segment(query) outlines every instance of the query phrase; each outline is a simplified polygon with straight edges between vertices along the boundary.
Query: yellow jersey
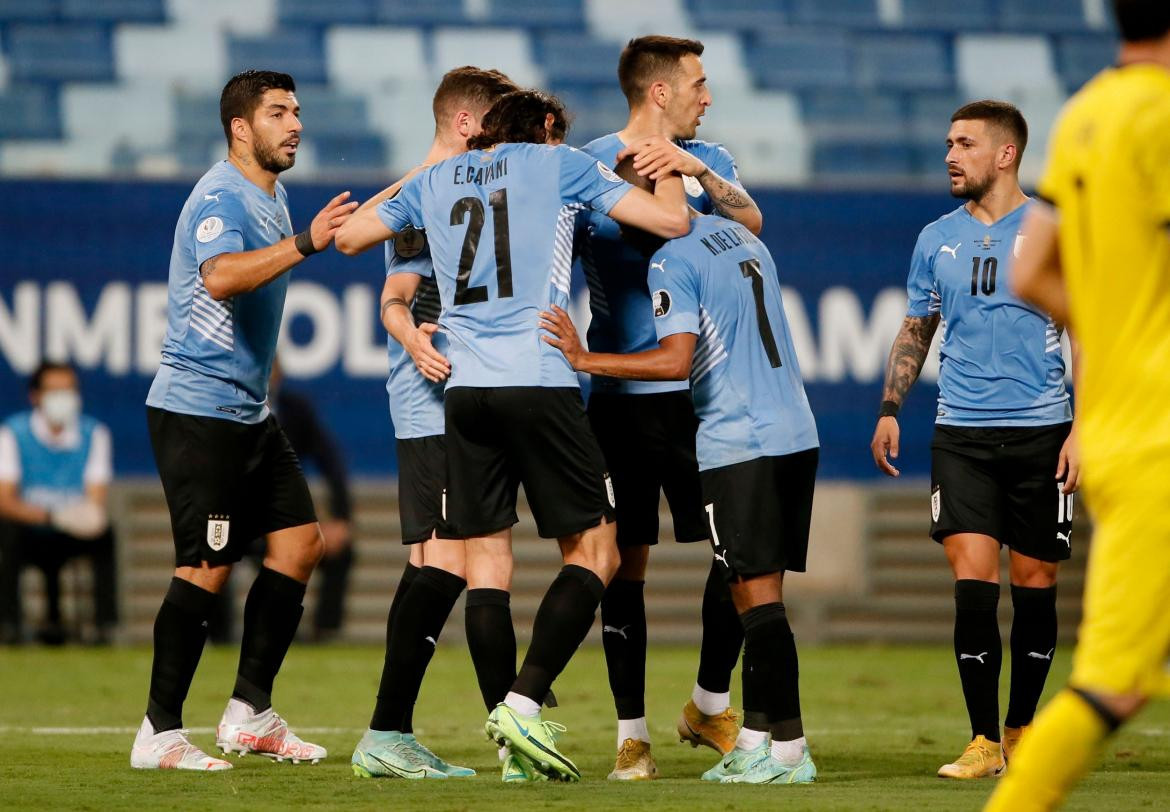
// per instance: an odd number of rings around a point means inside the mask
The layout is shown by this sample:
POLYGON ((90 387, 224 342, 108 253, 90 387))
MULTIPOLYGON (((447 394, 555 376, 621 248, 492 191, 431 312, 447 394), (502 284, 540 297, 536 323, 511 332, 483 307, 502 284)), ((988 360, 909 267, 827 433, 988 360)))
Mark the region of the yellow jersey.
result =
POLYGON ((1067 103, 1052 133, 1046 170, 1038 187, 1039 196, 1058 209, 1061 262, 1069 296, 1071 329, 1080 349, 1077 388, 1077 419, 1087 486, 1108 476, 1145 477, 1170 471, 1170 70, 1153 64, 1138 63, 1102 71, 1067 103))

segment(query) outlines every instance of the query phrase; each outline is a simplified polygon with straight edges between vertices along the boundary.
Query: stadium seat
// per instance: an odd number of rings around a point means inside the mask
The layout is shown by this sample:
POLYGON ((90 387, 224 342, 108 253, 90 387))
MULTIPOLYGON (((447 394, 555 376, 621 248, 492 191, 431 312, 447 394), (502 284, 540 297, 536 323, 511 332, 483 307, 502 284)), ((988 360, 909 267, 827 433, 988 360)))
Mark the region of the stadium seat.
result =
POLYGON ((58 100, 55 92, 48 87, 33 85, 24 85, 0 91, 0 139, 50 139, 60 137, 61 131, 58 100))
POLYGON ((902 142, 878 142, 867 140, 820 141, 813 146, 813 177, 818 180, 844 181, 861 184, 894 178, 904 178, 914 175, 917 170, 914 148, 910 144, 902 142))
POLYGON ((178 93, 173 96, 172 101, 175 129, 181 139, 185 137, 207 139, 224 139, 223 130, 219 115, 219 93, 202 94, 178 93))
POLYGON ((89 21, 110 23, 149 22, 162 23, 166 18, 164 0, 102 0, 98 2, 91 0, 61 0, 61 14, 64 19, 70 21, 89 21))
POLYGON ((995 0, 965 0, 958 9, 953 5, 932 0, 902 0, 902 24, 905 28, 944 31, 968 31, 993 29, 996 25, 995 0))
POLYGON ((1047 37, 1039 36, 992 35, 960 35, 956 38, 955 51, 956 74, 960 85, 969 96, 975 98, 993 97, 1004 98, 1031 88, 1055 88, 1059 86, 1047 37))
POLYGON ((103 28, 90 25, 48 26, 23 24, 14 26, 5 33, 6 51, 12 79, 38 81, 106 81, 113 78, 113 62, 109 35, 103 28))
POLYGON ((65 178, 95 178, 109 175, 111 168, 110 153, 97 148, 88 140, 38 141, 6 141, 0 144, 0 174, 30 177, 65 178))
POLYGON ((785 11, 785 3, 781 0, 689 0, 689 11, 693 24, 697 30, 705 32, 714 29, 734 29, 744 31, 750 31, 781 27, 790 21, 785 11))
POLYGON ((312 142, 316 165, 323 169, 363 171, 373 169, 384 171, 386 167, 387 150, 384 138, 380 135, 372 134, 332 134, 312 137, 312 142))
POLYGON ((873 28, 881 26, 877 0, 789 0, 792 22, 797 25, 873 28))
POLYGON ((639 0, 635 3, 628 0, 585 0, 585 16, 590 31, 598 37, 619 41, 624 45, 630 38, 650 34, 663 34, 675 36, 695 36, 688 23, 689 18, 682 0, 639 0))
POLYGON ((294 27, 304 25, 329 26, 338 25, 361 25, 373 23, 375 16, 375 0, 330 0, 326 3, 319 0, 278 0, 277 13, 280 24, 294 27))
POLYGON ((762 92, 744 88, 721 91, 716 97, 716 103, 704 118, 697 135, 701 139, 723 143, 733 155, 752 182, 793 184, 808 181, 808 137, 800 119, 798 102, 793 94, 785 92, 762 92))
POLYGON ((113 35, 115 71, 120 80, 158 82, 186 90, 219 90, 227 77, 227 44, 221 32, 206 28, 194 28, 188 25, 157 26, 129 24, 117 26, 113 35), (166 54, 166 59, 160 59, 159 54, 166 54))
MULTIPOLYGON (((190 174, 202 174, 216 161, 226 156, 226 147, 223 135, 221 130, 218 138, 181 133, 176 140, 174 148, 174 154, 179 165, 190 174)), ((303 170, 303 164, 298 153, 298 164, 303 170)))
POLYGON ((781 29, 760 35, 749 49, 749 62, 760 85, 765 88, 794 89, 818 87, 849 87, 852 83, 849 48, 845 34, 837 31, 814 31, 781 29))
POLYGON ((249 68, 261 68, 288 72, 297 83, 322 83, 326 81, 323 47, 319 32, 303 28, 280 31, 258 36, 229 36, 228 41, 228 71, 233 74, 249 68))
POLYGON ((306 137, 315 139, 324 135, 367 134, 368 120, 364 98, 350 93, 345 93, 328 86, 315 85, 311 86, 298 86, 297 95, 301 108, 301 120, 306 130, 306 137))
POLYGON ((533 61, 531 44, 527 31, 515 28, 438 28, 434 33, 433 39, 434 67, 439 71, 446 71, 453 67, 469 64, 487 68, 496 68, 506 73, 519 84, 525 86, 540 86, 542 82, 541 73, 533 61))
POLYGON ((562 87, 568 85, 614 84, 617 80, 616 69, 622 46, 614 42, 595 39, 586 35, 563 33, 550 33, 539 37, 537 52, 548 82, 553 86, 562 87))
POLYGON ((21 22, 54 22, 59 18, 60 0, 0 0, 0 23, 21 22))
POLYGON ((421 2, 414 0, 376 0, 375 19, 380 23, 399 26, 404 25, 434 26, 443 25, 458 25, 470 22, 465 13, 463 0, 428 0, 421 2))
POLYGON ((928 145, 938 151, 940 162, 943 146, 950 123, 950 117, 961 105, 974 99, 959 94, 953 91, 923 91, 910 94, 908 100, 908 125, 910 138, 918 143, 928 145))
POLYGON ((64 87, 61 93, 61 114, 65 137, 81 141, 87 140, 107 151, 121 141, 133 147, 160 147, 172 142, 175 134, 175 119, 170 90, 163 85, 138 83, 118 83, 114 84, 71 84, 64 87))
POLYGON ((875 88, 938 89, 953 86, 954 80, 949 62, 946 44, 942 37, 925 34, 906 34, 884 35, 861 35, 856 44, 857 86, 875 88))
POLYGON ((598 137, 620 130, 625 126, 628 116, 627 103, 616 82, 616 64, 613 82, 589 86, 576 85, 562 86, 550 81, 550 86, 564 104, 570 116, 571 127, 566 142, 578 147, 598 137))
POLYGON ((751 75, 747 67, 742 38, 736 33, 729 31, 717 31, 702 34, 701 38, 705 48, 702 61, 709 84, 715 94, 717 105, 719 92, 727 87, 746 88, 752 86, 751 75))
POLYGON ((1017 32, 1036 33, 1051 33, 1084 31, 1088 29, 1083 0, 1001 0, 1000 23, 1004 30, 1017 32))
POLYGON ((562 28, 583 30, 585 26, 583 6, 583 0, 488 0, 487 14, 484 21, 491 25, 516 26, 525 26, 533 28, 562 28))
POLYGON ((1115 63, 1119 44, 1114 36, 1099 35, 1068 35, 1057 38, 1056 53, 1058 71, 1066 89, 1074 91, 1104 68, 1115 63))
POLYGON ((388 162, 386 175, 372 177, 370 182, 390 182, 423 160, 431 144, 434 132, 431 110, 434 83, 395 83, 365 96, 370 130, 386 137, 388 162))
POLYGON ((430 83, 422 33, 416 29, 383 26, 361 27, 338 26, 329 28, 325 35, 325 55, 327 71, 330 81, 342 88, 372 91, 388 85, 400 83, 430 83))
POLYGON ((167 0, 167 18, 176 22, 187 25, 236 34, 263 34, 272 30, 276 23, 276 0, 248 0, 244 2, 237 0, 167 0))
POLYGON ((838 138, 853 133, 865 132, 876 138, 896 138, 905 136, 907 128, 906 117, 902 99, 898 93, 850 88, 808 91, 801 96, 802 119, 814 138, 838 138))

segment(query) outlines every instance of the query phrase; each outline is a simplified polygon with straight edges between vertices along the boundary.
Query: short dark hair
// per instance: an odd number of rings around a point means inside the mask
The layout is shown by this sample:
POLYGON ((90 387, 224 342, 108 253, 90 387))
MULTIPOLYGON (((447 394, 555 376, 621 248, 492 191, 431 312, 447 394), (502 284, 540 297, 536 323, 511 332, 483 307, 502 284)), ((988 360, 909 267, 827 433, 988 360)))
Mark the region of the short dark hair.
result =
POLYGON ((496 69, 483 69, 473 66, 461 66, 444 73, 433 97, 432 107, 437 131, 441 128, 442 122, 459 109, 465 107, 478 111, 487 111, 501 96, 520 89, 507 75, 496 69))
POLYGON ((549 136, 563 140, 569 128, 569 118, 563 103, 554 95, 535 90, 518 90, 504 95, 497 100, 483 117, 481 124, 482 132, 468 140, 468 149, 481 149, 500 143, 545 143, 549 136), (553 117, 552 125, 546 129, 546 120, 550 113, 553 117))
POLYGON ((652 35, 631 39, 621 53, 618 65, 618 76, 621 89, 631 107, 640 103, 647 89, 655 81, 671 81, 678 69, 679 61, 689 53, 700 57, 704 51, 704 45, 698 40, 659 35, 652 35))
POLYGON ((230 147, 232 142, 231 121, 237 117, 249 120, 259 105, 265 92, 274 89, 295 92, 295 82, 289 74, 273 71, 249 69, 235 75, 225 85, 221 94, 220 105, 220 114, 225 136, 230 147))
POLYGON ((1136 42, 1159 39, 1170 32, 1170 4, 1163 0, 1113 0, 1113 9, 1123 41, 1136 42))
POLYGON ((76 371, 72 365, 64 361, 48 360, 43 360, 32 373, 28 380, 28 388, 29 392, 39 392, 43 385, 43 379, 49 372, 60 371, 68 372, 77 377, 76 371))
POLYGON ((996 100, 980 100, 963 105, 952 114, 951 123, 961 120, 982 120, 1006 133, 1017 148, 1016 166, 1018 166, 1026 147, 1028 139, 1028 128, 1024 116, 1016 106, 1008 102, 996 100))

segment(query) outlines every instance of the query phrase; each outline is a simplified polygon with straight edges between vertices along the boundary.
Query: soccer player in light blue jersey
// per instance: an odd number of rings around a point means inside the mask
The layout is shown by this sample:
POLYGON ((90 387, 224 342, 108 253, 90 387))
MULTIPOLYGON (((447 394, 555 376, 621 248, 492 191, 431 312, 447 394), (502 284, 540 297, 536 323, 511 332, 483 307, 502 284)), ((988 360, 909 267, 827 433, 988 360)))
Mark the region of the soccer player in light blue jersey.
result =
POLYGON ((958 759, 939 768, 938 776, 959 779, 999 775, 1035 712, 1050 667, 1057 639, 1056 582, 1059 563, 1071 555, 1073 492, 1078 488, 1079 466, 1061 348, 1061 327, 1042 311, 1018 298, 1007 285, 1013 260, 1020 252, 1022 223, 1030 201, 1018 184, 1019 163, 1027 141, 1027 124, 1018 109, 1008 103, 988 100, 964 105, 952 115, 946 158, 952 195, 967 202, 922 230, 913 252, 908 282, 908 312, 890 355, 877 427, 870 447, 877 467, 891 477, 899 474, 888 458, 899 456, 898 410, 920 371, 938 325, 942 325, 938 406, 932 452, 931 536, 942 544, 955 576, 955 655, 972 730, 971 741, 958 759), (1001 743, 998 696, 1002 655, 997 613, 999 594, 999 549, 1009 546, 1011 592, 1014 612, 1011 636, 1011 688, 1001 743))
MULTIPOLYGON (((731 750, 702 778, 727 783, 803 783, 815 780, 816 771, 805 740, 799 702, 797 652, 781 594, 784 571, 805 571, 819 443, 785 316, 776 269, 768 250, 746 227, 721 216, 696 214, 691 234, 664 244, 634 230, 624 230, 626 239, 648 258, 649 306, 658 338, 657 348, 630 354, 585 351, 563 309, 543 313, 545 327, 557 337, 544 340, 562 350, 575 369, 595 375, 634 380, 689 380, 699 423, 696 446, 704 508, 716 565, 728 584, 745 633, 743 680, 744 723, 731 750)), ((635 177, 628 162, 617 169, 623 177, 635 177)))
MULTIPOLYGON (((695 417, 687 381, 632 381, 597 376, 592 381, 587 412, 611 473, 618 508, 618 545, 622 563, 602 602, 603 644, 618 721, 616 762, 610 780, 643 780, 657 775, 645 713, 646 619, 644 588, 650 546, 658 543, 660 494, 664 492, 672 512, 675 539, 681 543, 708 540, 707 524, 700 507, 700 487, 694 447, 695 417)), ((722 145, 695 139, 696 130, 712 99, 701 60, 704 47, 700 41, 666 36, 644 36, 629 41, 618 62, 618 78, 631 112, 623 130, 595 139, 581 149, 611 167, 627 144, 649 137, 657 144, 640 156, 637 165, 646 175, 668 168, 682 172, 689 203, 701 213, 720 213, 758 235, 763 222, 758 208, 740 184, 734 159, 722 145)), ((589 347, 598 352, 632 353, 655 348, 657 343, 645 274, 646 258, 621 239, 619 223, 601 213, 591 212, 582 217, 581 264, 590 292, 589 347)), ((743 642, 743 631, 724 578, 713 563, 705 588, 702 607, 703 633, 697 681, 677 725, 680 739, 726 752, 733 747, 739 722, 730 706, 730 679, 743 642)))
POLYGON ((508 542, 507 530, 516 522, 517 487, 522 483, 542 537, 558 539, 565 563, 538 610, 531 645, 511 690, 489 717, 487 728, 492 738, 527 756, 549 777, 577 780, 580 771, 555 746, 556 728, 540 719, 540 704, 589 629, 605 587, 617 566, 611 486, 580 398, 577 376, 561 354, 540 341, 539 312, 568 302, 573 230, 577 213, 590 207, 670 237, 689 229, 680 177, 665 179, 656 195, 632 188, 601 163, 570 147, 548 145, 561 104, 537 91, 521 91, 502 97, 483 119, 484 132, 469 143, 470 151, 425 169, 372 212, 362 211, 339 233, 338 248, 354 254, 412 227, 426 229, 442 306, 439 328, 447 334, 450 366, 445 405, 448 466, 446 518, 467 542, 467 555, 508 542))
POLYGON ((313 253, 325 249, 356 206, 340 193, 316 215, 309 227, 295 236, 279 174, 294 164, 302 130, 293 79, 285 73, 246 70, 225 85, 219 106, 229 153, 197 182, 178 219, 170 265, 167 330, 160 367, 147 397, 148 427, 171 517, 177 566, 154 626, 154 656, 147 713, 132 747, 131 766, 143 769, 225 770, 232 764, 210 756, 189 742, 182 727, 182 708, 205 642, 214 598, 253 538, 266 537, 267 555, 247 598, 237 682, 217 731, 217 745, 224 751, 254 752, 280 760, 316 762, 326 755, 323 747, 300 740, 271 706, 273 681, 298 627, 306 583, 324 548, 311 498, 298 459, 267 405, 267 389, 288 282, 287 271, 313 253))

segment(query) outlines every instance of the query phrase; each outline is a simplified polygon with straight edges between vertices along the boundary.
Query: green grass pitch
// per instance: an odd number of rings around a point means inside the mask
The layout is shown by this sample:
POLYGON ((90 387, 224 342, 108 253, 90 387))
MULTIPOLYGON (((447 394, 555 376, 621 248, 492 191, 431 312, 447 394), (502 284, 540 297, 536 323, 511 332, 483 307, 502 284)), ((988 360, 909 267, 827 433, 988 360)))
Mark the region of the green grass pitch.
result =
MULTIPOLYGON (((485 716, 467 654, 452 639, 438 649, 416 711, 416 733, 441 756, 481 771, 476 779, 436 781, 368 780, 351 776, 348 757, 369 718, 383 657, 379 648, 293 646, 276 687, 276 708, 298 729, 331 752, 320 766, 277 764, 253 755, 236 761, 236 770, 218 774, 133 771, 127 763, 133 732, 142 718, 151 657, 146 648, 98 650, 0 649, 0 809, 337 809, 348 810, 404 808, 494 810, 572 808, 748 809, 777 803, 796 810, 977 810, 992 788, 991 780, 958 784, 933 777, 937 767, 960 753, 968 729, 949 648, 807 647, 801 654, 801 682, 806 728, 821 778, 815 785, 766 787, 707 785, 697 777, 717 760, 714 752, 678 744, 673 725, 694 681, 695 649, 652 648, 648 668, 648 717, 662 780, 632 785, 605 781, 614 753, 614 718, 600 648, 583 648, 555 686, 562 707, 545 714, 569 726, 562 745, 586 776, 581 785, 501 785, 495 751, 481 733, 485 716)), ((1100 768, 1075 792, 1068 809, 1165 808, 1170 802, 1170 704, 1154 704, 1107 746, 1100 768)), ((211 752, 216 724, 232 683, 237 653, 234 648, 207 649, 185 710, 193 741, 211 752)), ((1058 651, 1048 695, 1067 675, 1070 651, 1058 651)))

